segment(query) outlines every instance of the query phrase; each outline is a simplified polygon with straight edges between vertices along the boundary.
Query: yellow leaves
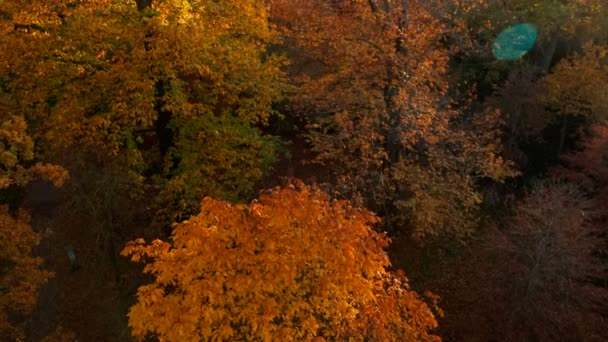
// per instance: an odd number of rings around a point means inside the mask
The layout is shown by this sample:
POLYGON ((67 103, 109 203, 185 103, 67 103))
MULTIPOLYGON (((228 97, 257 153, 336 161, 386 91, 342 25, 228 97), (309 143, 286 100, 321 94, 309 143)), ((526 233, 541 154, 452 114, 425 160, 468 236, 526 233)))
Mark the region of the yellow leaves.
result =
POLYGON ((20 161, 30 161, 33 157, 33 149, 34 145, 33 141, 28 134, 26 121, 21 117, 13 115, 3 115, 3 121, 0 127, 0 170, 11 172, 8 170, 15 168, 20 161))
POLYGON ((155 105, 158 100, 155 87, 158 80, 172 79, 171 90, 162 97, 164 110, 169 110, 177 117, 184 113, 185 118, 217 114, 212 111, 239 108, 239 115, 248 120, 265 120, 270 113, 272 100, 278 98, 281 60, 273 57, 263 61, 259 57, 264 53, 266 43, 275 38, 266 19, 265 10, 255 1, 199 1, 195 6, 186 1, 169 1, 156 2, 154 8, 167 25, 163 26, 153 19, 141 22, 132 1, 86 2, 68 6, 64 3, 49 7, 41 1, 30 2, 5 1, 15 21, 32 22, 49 28, 48 17, 53 17, 61 27, 61 32, 51 29, 43 42, 19 32, 9 31, 0 49, 0 72, 3 78, 15 85, 11 98, 19 99, 16 109, 29 117, 44 119, 34 135, 35 140, 43 140, 44 149, 59 149, 74 146, 95 148, 100 145, 117 152, 128 144, 124 138, 133 128, 151 128, 158 114, 155 105), (216 105, 218 97, 230 99, 226 109, 216 105), (7 79, 3 75, 10 71, 12 76, 7 79), (248 85, 241 81, 248 78, 248 85), (65 18, 59 21, 58 14, 65 18))
POLYGON ((606 56, 608 51, 605 46, 594 45, 590 43, 585 45, 582 54, 577 54, 561 61, 543 80, 546 91, 540 102, 556 110, 559 116, 585 116, 596 120, 608 117, 608 106, 604 100, 608 95, 608 91, 605 85, 608 81, 608 60, 606 56))
POLYGON ((38 163, 28 168, 23 166, 29 163, 34 159, 34 140, 29 136, 27 124, 24 118, 16 115, 8 115, 4 114, 4 119, 0 127, 0 188, 8 187, 13 184, 24 185, 34 177, 38 176, 50 181, 57 186, 61 186, 68 179, 68 174, 66 170, 58 166, 38 163))

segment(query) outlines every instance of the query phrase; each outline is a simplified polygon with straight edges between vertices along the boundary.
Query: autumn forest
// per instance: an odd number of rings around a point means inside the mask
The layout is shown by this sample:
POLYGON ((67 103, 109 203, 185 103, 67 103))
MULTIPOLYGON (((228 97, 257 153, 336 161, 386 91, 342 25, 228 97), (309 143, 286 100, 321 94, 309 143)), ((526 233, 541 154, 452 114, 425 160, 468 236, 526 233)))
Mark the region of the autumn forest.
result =
POLYGON ((0 0, 0 341, 522 341, 608 341, 608 0, 0 0))

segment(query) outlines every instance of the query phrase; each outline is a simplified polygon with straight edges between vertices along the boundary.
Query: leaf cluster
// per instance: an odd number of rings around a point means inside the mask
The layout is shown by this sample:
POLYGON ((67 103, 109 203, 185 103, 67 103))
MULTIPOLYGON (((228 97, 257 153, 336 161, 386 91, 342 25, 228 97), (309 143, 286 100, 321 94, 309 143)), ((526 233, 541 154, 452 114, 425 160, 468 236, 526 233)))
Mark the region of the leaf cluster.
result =
POLYGON ((150 334, 164 340, 313 340, 375 340, 431 341, 438 339, 429 332, 437 325, 429 308, 416 293, 409 289, 406 278, 388 272, 389 260, 383 249, 389 242, 384 235, 374 232, 371 226, 379 220, 367 210, 353 207, 346 202, 331 200, 319 190, 297 183, 283 188, 276 188, 248 205, 235 205, 209 198, 203 200, 201 213, 177 225, 174 230, 171 243, 157 240, 147 245, 141 239, 130 243, 121 253, 135 261, 150 260, 144 270, 155 277, 154 283, 139 288, 137 304, 129 312, 129 321, 135 336, 141 339, 150 334))

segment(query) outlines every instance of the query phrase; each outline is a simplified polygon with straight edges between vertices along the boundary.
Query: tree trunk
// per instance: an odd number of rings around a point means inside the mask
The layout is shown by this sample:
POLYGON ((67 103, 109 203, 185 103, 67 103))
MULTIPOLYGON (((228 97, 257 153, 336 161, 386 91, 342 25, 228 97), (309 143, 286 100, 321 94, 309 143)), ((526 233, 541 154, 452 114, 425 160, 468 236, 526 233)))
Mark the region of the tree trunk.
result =
POLYGON ((135 0, 137 5, 138 10, 141 11, 147 8, 151 7, 152 3, 152 0, 135 0))
POLYGON ((565 115, 562 120, 562 124, 560 129, 559 144, 558 143, 557 157, 561 156, 564 147, 566 134, 567 130, 567 118, 565 115))
POLYGON ((549 43, 548 47, 543 51, 543 56, 540 67, 543 73, 547 73, 548 72, 553 60, 557 46, 557 45, 559 38, 556 33, 556 35, 554 35, 549 43))

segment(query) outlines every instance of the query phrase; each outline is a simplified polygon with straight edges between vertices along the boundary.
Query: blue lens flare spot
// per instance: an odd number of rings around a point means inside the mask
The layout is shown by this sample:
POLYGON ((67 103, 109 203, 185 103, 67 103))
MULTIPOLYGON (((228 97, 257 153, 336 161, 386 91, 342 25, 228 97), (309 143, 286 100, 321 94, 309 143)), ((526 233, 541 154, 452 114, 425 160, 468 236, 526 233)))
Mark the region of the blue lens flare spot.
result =
POLYGON ((512 26, 506 29, 499 34, 493 43, 492 50, 495 57, 500 60, 514 60, 522 57, 533 47, 536 41, 538 33, 536 28, 530 24, 525 23, 512 26))

